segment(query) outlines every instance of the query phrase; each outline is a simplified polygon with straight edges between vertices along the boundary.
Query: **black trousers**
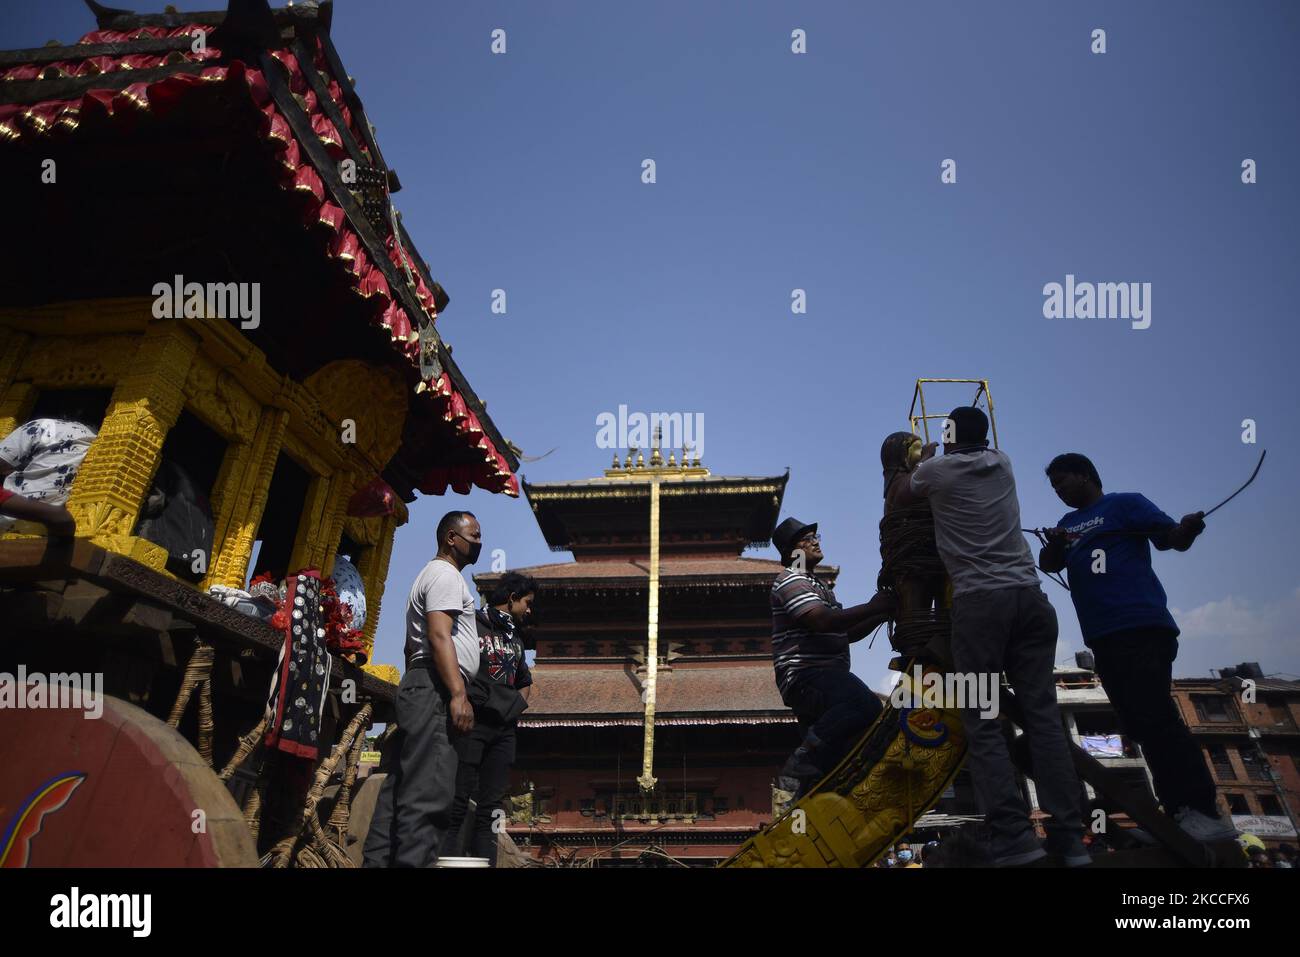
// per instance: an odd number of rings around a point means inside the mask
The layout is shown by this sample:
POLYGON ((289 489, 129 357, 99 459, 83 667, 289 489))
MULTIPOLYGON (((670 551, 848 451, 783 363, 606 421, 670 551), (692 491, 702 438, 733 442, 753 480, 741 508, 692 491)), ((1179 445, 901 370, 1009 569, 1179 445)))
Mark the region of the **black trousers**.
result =
POLYGON ((469 856, 487 858, 491 866, 496 867, 499 834, 509 817, 501 806, 508 787, 509 773, 516 757, 516 726, 514 722, 504 727, 481 723, 477 720, 472 732, 455 743, 459 758, 455 789, 447 835, 442 853, 448 856, 460 856, 467 850, 469 856), (460 835, 470 799, 475 801, 474 824, 468 847, 461 846, 460 835))
POLYGON ((1140 743, 1154 782, 1156 794, 1168 814, 1186 806, 1212 817, 1218 816, 1215 787, 1200 748, 1183 721, 1171 697, 1172 664, 1179 648, 1176 637, 1165 628, 1132 630, 1106 635, 1087 643, 1094 653, 1097 673, 1118 716, 1123 731, 1135 742, 1140 743))
POLYGON ((410 666, 401 680, 396 703, 398 730, 395 736, 396 758, 381 788, 363 851, 363 867, 433 867, 448 827, 457 771, 457 757, 448 738, 448 708, 446 692, 439 687, 428 668, 410 666))
POLYGON ((823 774, 832 770, 882 711, 880 700, 852 672, 828 668, 812 671, 798 678, 784 698, 785 704, 792 709, 802 730, 815 736, 821 744, 811 751, 810 758, 823 774))
MULTIPOLYGON (((1080 797, 1083 791, 1077 778, 1059 708, 1053 674, 1059 623, 1053 606, 1037 584, 961 593, 952 602, 952 655, 956 674, 992 677, 995 683, 1004 672, 1019 703, 1039 806, 1051 816, 1044 823, 1050 850, 1069 851, 1082 836, 1080 797)), ((994 863, 1038 847, 1027 805, 1019 787, 1003 724, 995 717, 982 717, 982 708, 968 706, 960 710, 967 737, 967 763, 980 809, 985 815, 994 863)))

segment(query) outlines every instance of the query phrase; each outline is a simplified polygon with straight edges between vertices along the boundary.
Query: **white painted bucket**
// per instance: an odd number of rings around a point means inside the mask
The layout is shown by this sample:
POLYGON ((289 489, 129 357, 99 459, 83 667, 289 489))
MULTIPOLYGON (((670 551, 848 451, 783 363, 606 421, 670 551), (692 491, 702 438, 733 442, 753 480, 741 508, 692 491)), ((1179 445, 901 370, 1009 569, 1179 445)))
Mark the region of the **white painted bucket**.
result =
POLYGON ((488 858, 476 857, 440 856, 434 867, 443 868, 487 868, 491 866, 488 858))

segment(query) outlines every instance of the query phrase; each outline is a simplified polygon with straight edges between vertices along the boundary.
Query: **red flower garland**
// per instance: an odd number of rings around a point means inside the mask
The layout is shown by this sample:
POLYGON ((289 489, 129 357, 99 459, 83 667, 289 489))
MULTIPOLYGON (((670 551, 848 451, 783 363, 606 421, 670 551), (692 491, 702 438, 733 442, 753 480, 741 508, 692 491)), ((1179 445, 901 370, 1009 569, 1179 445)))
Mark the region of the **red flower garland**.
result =
MULTIPOLYGON (((357 664, 364 664, 366 660, 362 631, 352 627, 353 609, 349 604, 340 600, 332 578, 321 576, 321 592, 326 634, 326 645, 329 651, 357 664)), ((283 598, 277 602, 277 609, 269 621, 272 627, 282 631, 289 626, 290 617, 287 599, 283 598)), ((249 589, 260 583, 279 585, 281 579, 268 571, 260 574, 250 581, 249 589)))

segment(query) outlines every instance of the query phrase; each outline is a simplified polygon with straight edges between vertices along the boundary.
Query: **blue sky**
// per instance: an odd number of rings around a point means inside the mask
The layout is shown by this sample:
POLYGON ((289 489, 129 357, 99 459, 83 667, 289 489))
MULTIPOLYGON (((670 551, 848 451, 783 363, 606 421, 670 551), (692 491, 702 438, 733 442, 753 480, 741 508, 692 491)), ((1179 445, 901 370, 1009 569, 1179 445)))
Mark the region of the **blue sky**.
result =
MULTIPOLYGON (((1257 659, 1267 673, 1300 673, 1300 576, 1287 557, 1300 529, 1294 500, 1295 306, 1300 293, 1299 99, 1300 6, 1290 3, 540 3, 339 2, 332 35, 404 188, 395 200, 421 252, 453 300, 438 325, 502 432, 531 454, 556 453, 522 469, 531 482, 596 476, 611 456, 596 446, 596 415, 618 409, 704 414, 707 465, 717 474, 792 474, 783 512, 821 523, 828 560, 842 566, 838 595, 848 604, 868 597, 878 569, 879 441, 905 422, 916 377, 988 377, 1003 447, 1015 461, 1025 524, 1053 524, 1063 513, 1041 470, 1061 450, 1090 454, 1110 491, 1141 491, 1175 517, 1214 503, 1244 481, 1263 446, 1270 454, 1257 484, 1221 512, 1191 551, 1154 559, 1184 633, 1176 675, 1257 659), (1043 287, 1070 274, 1085 282, 1151 282, 1151 328, 1137 331, 1121 320, 1045 320, 1043 287), (807 315, 791 314, 791 290, 806 289, 807 315), (1244 418, 1257 421, 1259 445, 1242 444, 1244 418), (1090 53, 1092 29, 1106 29, 1107 53, 1090 53), (793 29, 807 31, 807 54, 790 52, 793 29), (1258 183, 1240 182, 1244 158, 1258 163, 1258 183), (489 52, 494 28, 506 30, 507 53, 489 52), (957 183, 940 183, 940 163, 956 160, 957 183), (491 314, 491 293, 506 290, 507 314, 491 314), (656 160, 657 183, 641 183, 643 159, 656 160)), ((511 567, 554 561, 524 501, 478 492, 419 500, 395 545, 376 658, 399 663, 405 593, 432 548, 434 522, 447 507, 470 507, 483 520, 487 554, 501 547, 511 567)), ((7 11, 4 48, 72 40, 94 26, 81 4, 66 0, 7 11)), ((879 688, 890 655, 882 640, 854 651, 854 671, 879 688)), ((1045 583, 1062 619, 1060 657, 1082 646, 1068 595, 1045 583)))

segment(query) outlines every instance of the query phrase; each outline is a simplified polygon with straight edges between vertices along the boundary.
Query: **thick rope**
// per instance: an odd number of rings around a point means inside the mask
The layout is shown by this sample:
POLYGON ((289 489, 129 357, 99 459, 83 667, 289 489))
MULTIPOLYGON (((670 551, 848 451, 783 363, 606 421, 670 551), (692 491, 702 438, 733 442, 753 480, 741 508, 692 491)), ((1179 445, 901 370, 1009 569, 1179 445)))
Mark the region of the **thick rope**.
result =
POLYGON ((220 780, 224 782, 228 781, 259 744, 265 732, 269 717, 264 716, 258 724, 247 734, 241 738, 234 754, 218 776, 220 780))
POLYGON ((328 824, 332 828, 338 833, 338 843, 342 843, 350 822, 350 805, 358 771, 360 758, 365 742, 364 734, 357 734, 349 751, 343 779, 328 824))
POLYGON ((881 580, 892 583, 905 578, 926 577, 942 578, 947 573, 937 550, 933 515, 927 501, 919 504, 892 507, 880 521, 881 580))
POLYGON ((372 705, 368 703, 357 712, 332 750, 330 755, 317 769, 313 783, 308 792, 297 831, 288 835, 276 844, 271 853, 271 867, 284 869, 296 858, 295 848, 304 839, 317 857, 332 867, 353 867, 352 863, 342 849, 324 834, 317 812, 317 806, 329 781, 342 758, 349 752, 361 729, 368 725, 372 711, 372 705))
POLYGON ((215 648, 195 638, 195 647, 183 675, 181 685, 166 723, 174 728, 178 727, 195 689, 199 689, 198 722, 198 751, 210 767, 212 763, 213 716, 210 687, 212 667, 215 659, 215 648))

